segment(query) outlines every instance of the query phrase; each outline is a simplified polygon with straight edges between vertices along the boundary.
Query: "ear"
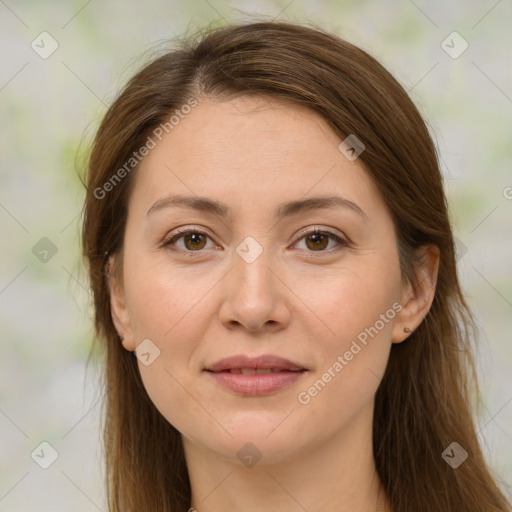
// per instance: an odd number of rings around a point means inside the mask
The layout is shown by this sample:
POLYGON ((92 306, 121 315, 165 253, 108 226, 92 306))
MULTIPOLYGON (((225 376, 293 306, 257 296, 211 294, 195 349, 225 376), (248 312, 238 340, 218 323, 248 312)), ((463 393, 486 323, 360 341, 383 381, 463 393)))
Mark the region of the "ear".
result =
POLYGON ((422 245, 418 250, 422 257, 422 263, 421 267, 416 269, 418 285, 414 286, 409 282, 403 286, 401 300, 402 309, 396 316, 396 320, 393 328, 392 337, 393 343, 400 343, 409 337, 410 333, 416 329, 421 323, 429 311, 434 298, 435 294, 440 257, 440 251, 438 246, 433 244, 422 245))
POLYGON ((135 350, 135 346, 128 310, 126 306, 124 286, 122 277, 118 269, 118 262, 115 258, 119 255, 111 255, 106 264, 106 273, 110 299, 110 308, 113 323, 122 341, 123 346, 126 350, 131 351, 135 350))

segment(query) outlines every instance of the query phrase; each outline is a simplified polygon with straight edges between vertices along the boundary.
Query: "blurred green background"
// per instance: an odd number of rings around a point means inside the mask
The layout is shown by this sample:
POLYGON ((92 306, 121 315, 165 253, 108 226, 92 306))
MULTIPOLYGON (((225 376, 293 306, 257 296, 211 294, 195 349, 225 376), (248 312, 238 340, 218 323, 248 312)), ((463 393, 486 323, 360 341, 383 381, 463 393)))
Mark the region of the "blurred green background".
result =
POLYGON ((2 356, 0 360, 0 511, 106 511, 102 473, 99 414, 101 405, 97 359, 85 368, 92 341, 90 297, 79 251, 80 215, 84 193, 78 172, 83 170, 83 155, 106 108, 127 79, 163 42, 213 22, 220 24, 248 19, 250 14, 262 14, 295 22, 312 21, 356 44, 378 58, 408 90, 428 122, 439 149, 454 230, 458 240, 460 277, 481 329, 478 367, 484 403, 478 433, 491 467, 502 482, 512 482, 512 354, 510 333, 512 312, 512 78, 511 1, 454 2, 409 0, 371 1, 300 0, 227 2, 222 0, 156 1, 26 1, 0 0, 0 36, 2 63, 0 70, 1 155, 0 192, 1 265, 0 270, 0 316, 2 356))

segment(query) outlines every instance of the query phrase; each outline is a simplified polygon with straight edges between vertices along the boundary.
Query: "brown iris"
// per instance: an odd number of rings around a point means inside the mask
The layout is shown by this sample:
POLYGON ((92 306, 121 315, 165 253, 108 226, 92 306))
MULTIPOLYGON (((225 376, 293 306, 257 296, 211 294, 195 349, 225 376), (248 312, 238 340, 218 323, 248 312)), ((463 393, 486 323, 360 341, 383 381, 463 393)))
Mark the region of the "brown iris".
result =
POLYGON ((183 235, 185 247, 190 250, 199 250, 203 248, 206 240, 206 235, 199 233, 195 233, 191 232, 193 233, 188 233, 183 235), (186 243, 191 239, 191 245, 186 243))
POLYGON ((326 246, 327 248, 328 242, 328 236, 324 234, 318 233, 314 233, 312 234, 307 236, 306 239, 306 245, 311 249, 325 249, 326 246), (310 246, 309 241, 314 240, 314 245, 310 246))

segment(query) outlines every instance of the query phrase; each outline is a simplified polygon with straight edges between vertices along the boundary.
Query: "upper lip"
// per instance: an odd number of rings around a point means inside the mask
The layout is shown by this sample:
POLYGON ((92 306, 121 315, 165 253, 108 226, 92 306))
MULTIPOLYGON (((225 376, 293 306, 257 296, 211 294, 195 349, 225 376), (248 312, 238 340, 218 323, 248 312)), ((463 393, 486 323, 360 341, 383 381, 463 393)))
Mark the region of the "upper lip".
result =
POLYGON ((295 371, 306 370, 306 368, 289 360, 273 355, 264 355, 256 357, 249 357, 245 355, 236 355, 231 357, 225 358, 214 363, 205 368, 206 371, 218 372, 235 369, 271 369, 295 371))

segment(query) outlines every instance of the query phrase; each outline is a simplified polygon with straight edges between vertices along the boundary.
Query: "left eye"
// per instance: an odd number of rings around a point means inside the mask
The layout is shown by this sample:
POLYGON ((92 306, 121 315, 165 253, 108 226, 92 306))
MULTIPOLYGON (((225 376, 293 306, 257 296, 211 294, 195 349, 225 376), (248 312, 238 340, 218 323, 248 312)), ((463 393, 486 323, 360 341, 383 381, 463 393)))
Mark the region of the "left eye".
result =
POLYGON ((329 231, 323 231, 316 229, 303 235, 299 242, 303 240, 306 242, 306 247, 314 252, 325 252, 324 249, 326 249, 328 245, 330 239, 335 241, 339 245, 346 245, 345 241, 337 235, 329 231))
MULTIPOLYGON (((206 240, 210 238, 206 233, 196 230, 186 230, 176 234, 163 244, 165 247, 176 245, 177 241, 183 239, 184 247, 180 248, 186 252, 198 252, 205 248, 206 240)), ((323 231, 316 229, 304 234, 295 245, 304 240, 306 243, 306 248, 314 252, 324 252, 329 244, 329 239, 333 240, 339 245, 347 245, 346 241, 341 238, 337 235, 329 231, 323 231)))

